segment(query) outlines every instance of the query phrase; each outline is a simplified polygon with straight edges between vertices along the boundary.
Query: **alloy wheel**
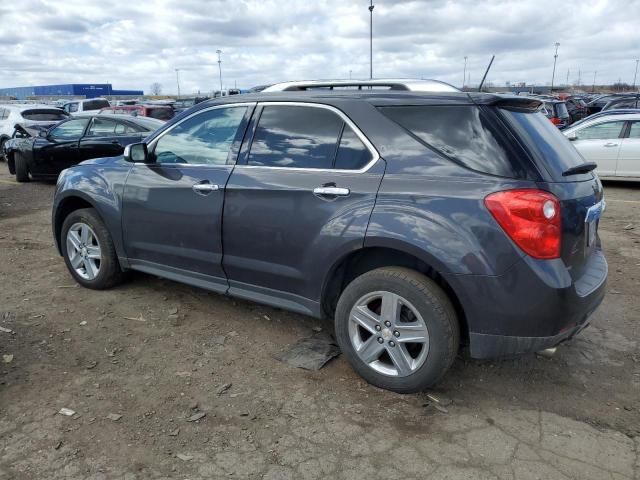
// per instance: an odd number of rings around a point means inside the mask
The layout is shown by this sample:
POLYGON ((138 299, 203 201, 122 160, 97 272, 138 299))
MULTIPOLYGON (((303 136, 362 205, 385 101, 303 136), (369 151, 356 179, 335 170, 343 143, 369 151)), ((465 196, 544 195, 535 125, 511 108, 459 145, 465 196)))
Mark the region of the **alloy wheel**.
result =
POLYGON ((66 249, 69 261, 75 272, 81 277, 86 280, 93 280, 98 276, 101 264, 101 248, 97 236, 90 226, 84 223, 79 222, 72 225, 67 233, 66 242, 66 249))
POLYGON ((387 291, 376 291, 361 297, 350 311, 349 320, 349 336, 356 354, 364 363, 377 372, 389 376, 404 377, 412 374, 424 364, 429 352, 429 333, 425 321, 415 307, 407 300, 401 296, 387 291))

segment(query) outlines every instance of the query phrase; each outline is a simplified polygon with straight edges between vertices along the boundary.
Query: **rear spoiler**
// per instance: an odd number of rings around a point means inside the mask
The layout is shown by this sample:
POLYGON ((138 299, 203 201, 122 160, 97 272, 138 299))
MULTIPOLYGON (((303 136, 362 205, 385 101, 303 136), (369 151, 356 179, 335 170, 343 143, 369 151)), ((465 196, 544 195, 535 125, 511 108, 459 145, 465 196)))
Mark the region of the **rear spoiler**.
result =
POLYGON ((469 95, 476 104, 489 105, 511 110, 525 112, 536 112, 544 102, 542 100, 524 96, 505 96, 481 94, 476 94, 470 93, 469 95))

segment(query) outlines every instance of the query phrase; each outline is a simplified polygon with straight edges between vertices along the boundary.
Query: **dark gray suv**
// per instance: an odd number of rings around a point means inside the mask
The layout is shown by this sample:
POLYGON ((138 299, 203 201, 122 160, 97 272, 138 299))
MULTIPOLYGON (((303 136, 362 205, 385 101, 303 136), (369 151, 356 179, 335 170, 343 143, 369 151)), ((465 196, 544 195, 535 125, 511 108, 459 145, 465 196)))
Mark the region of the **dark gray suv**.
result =
POLYGON ((315 91, 241 95, 197 104, 140 143, 128 147, 123 156, 86 161, 63 172, 58 180, 52 218, 55 241, 73 277, 84 287, 103 289, 119 283, 128 269, 141 271, 226 294, 318 317, 334 318, 337 341, 353 367, 370 383, 399 392, 415 392, 436 383, 451 365, 462 343, 474 358, 509 356, 552 347, 580 332, 603 299, 607 269, 596 228, 604 205, 602 184, 573 147, 538 110, 541 102, 529 98, 460 93, 315 91))

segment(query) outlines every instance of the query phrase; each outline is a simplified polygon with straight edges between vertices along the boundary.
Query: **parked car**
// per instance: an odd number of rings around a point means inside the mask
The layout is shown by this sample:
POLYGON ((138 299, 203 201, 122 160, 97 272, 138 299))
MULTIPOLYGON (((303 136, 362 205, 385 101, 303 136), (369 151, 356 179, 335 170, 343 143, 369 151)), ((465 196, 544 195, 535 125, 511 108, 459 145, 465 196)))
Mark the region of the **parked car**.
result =
POLYGON ((564 128, 571 123, 571 117, 564 101, 548 98, 542 99, 543 103, 540 109, 545 115, 554 125, 560 129, 564 128))
POLYGON ((640 94, 614 98, 605 104, 601 111, 608 111, 618 109, 627 109, 631 108, 635 109, 640 108, 640 94))
POLYGON ((110 106, 109 101, 103 98, 96 98, 92 99, 88 99, 78 100, 71 101, 63 105, 63 110, 71 115, 75 115, 79 114, 83 112, 92 111, 98 111, 102 109, 110 106))
POLYGON ((15 104, 0 104, 0 160, 4 160, 4 144, 13 136, 15 125, 26 122, 32 126, 40 124, 49 126, 70 116, 60 109, 45 105, 33 104, 15 104))
POLYGON ((597 173, 601 178, 612 180, 640 180, 640 111, 635 113, 613 114, 602 114, 592 119, 588 119, 578 125, 569 128, 563 132, 586 161, 597 164, 597 173))
POLYGON ((566 107, 570 116, 570 123, 572 124, 588 116, 588 110, 586 102, 582 99, 574 96, 570 96, 564 99, 566 107))
POLYGON ((432 385, 446 373, 464 340, 474 358, 506 356, 550 348, 580 332, 604 297, 607 265, 596 230, 604 205, 602 185, 568 140, 539 112, 539 100, 479 93, 351 92, 320 92, 253 93, 205 102, 167 124, 141 143, 129 145, 122 156, 89 161, 65 170, 58 180, 51 214, 55 241, 72 277, 84 287, 103 290, 122 281, 125 270, 136 270, 316 317, 334 318, 337 341, 349 362, 369 383, 398 392, 414 392, 432 385))
POLYGON ((47 179, 55 179, 62 170, 87 159, 121 155, 126 145, 138 142, 163 125, 161 121, 143 117, 101 115, 96 113, 76 116, 58 123, 48 130, 40 130, 37 135, 25 128, 16 129, 16 135, 4 148, 10 173, 15 174, 17 182, 27 182, 30 178, 47 179))
POLYGON ((596 113, 602 110, 607 104, 613 100, 629 97, 629 93, 619 93, 617 94, 608 94, 602 95, 597 97, 587 104, 588 111, 589 115, 596 113))
POLYGON ((180 98, 176 100, 172 105, 176 113, 177 114, 182 112, 201 102, 208 100, 208 97, 193 97, 189 98, 180 98))
POLYGON ((175 114, 173 107, 169 105, 149 105, 142 104, 138 105, 129 105, 115 106, 101 109, 99 113, 106 114, 113 114, 124 115, 141 116, 153 118, 164 121, 171 119, 175 114))

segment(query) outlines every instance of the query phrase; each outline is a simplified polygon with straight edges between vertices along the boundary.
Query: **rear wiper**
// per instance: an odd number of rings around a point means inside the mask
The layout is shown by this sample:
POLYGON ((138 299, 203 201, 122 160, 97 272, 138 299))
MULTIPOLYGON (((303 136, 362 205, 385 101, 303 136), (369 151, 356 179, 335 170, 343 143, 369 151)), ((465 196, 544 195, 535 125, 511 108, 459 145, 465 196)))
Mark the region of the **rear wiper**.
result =
POLYGON ((572 167, 566 170, 562 174, 563 176, 567 176, 585 173, 587 173, 595 169, 598 165, 594 162, 585 162, 585 163, 572 167))

